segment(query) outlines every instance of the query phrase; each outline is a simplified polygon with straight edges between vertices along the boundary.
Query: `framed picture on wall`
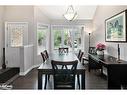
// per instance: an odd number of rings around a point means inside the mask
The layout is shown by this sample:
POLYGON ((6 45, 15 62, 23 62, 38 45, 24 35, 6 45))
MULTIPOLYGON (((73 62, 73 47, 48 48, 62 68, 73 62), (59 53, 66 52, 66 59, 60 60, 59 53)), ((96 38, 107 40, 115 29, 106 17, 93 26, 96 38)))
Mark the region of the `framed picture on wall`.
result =
POLYGON ((126 15, 127 11, 126 10, 122 12, 120 12, 120 13, 109 18, 105 20, 105 41, 108 42, 127 42, 127 34, 126 36, 127 32, 126 27, 127 27, 127 23, 126 19, 127 21, 126 15))

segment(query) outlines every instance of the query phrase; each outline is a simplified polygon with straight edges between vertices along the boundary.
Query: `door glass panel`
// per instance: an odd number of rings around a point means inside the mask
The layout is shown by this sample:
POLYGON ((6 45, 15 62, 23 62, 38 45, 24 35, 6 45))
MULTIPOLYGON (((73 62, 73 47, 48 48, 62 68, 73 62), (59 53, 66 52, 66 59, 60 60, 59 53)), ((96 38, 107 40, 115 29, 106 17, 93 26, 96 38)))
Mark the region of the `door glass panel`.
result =
POLYGON ((18 27, 13 29, 12 28, 11 35, 11 47, 16 47, 24 45, 23 44, 23 33, 22 28, 18 27))
POLYGON ((26 25, 28 24, 22 23, 8 23, 8 24, 7 28, 9 32, 8 35, 9 39, 8 37, 9 41, 10 48, 11 47, 16 47, 23 46, 23 35, 26 30, 26 25))

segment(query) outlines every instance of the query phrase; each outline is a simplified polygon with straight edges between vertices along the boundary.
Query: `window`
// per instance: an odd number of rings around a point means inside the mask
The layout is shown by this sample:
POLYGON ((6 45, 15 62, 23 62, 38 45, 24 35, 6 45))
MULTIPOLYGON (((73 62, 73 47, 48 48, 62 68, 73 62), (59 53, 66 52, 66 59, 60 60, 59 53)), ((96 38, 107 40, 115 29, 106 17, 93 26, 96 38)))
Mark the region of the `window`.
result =
POLYGON ((77 51, 77 49, 81 49, 81 31, 75 31, 74 36, 74 50, 77 51))
POLYGON ((59 30, 53 30, 54 34, 54 49, 56 49, 60 47, 61 45, 62 38, 61 37, 61 31, 59 30))
POLYGON ((69 51, 78 51, 76 50, 81 49, 81 43, 82 45, 81 41, 82 41, 81 37, 82 35, 81 34, 82 30, 81 32, 81 27, 75 26, 76 27, 70 26, 53 26, 52 30, 53 32, 53 34, 54 38, 53 36, 54 40, 54 49, 58 49, 60 47, 69 47, 69 51))
POLYGON ((48 26, 44 25, 40 23, 38 24, 37 25, 37 36, 38 50, 38 54, 41 54, 39 53, 45 50, 47 45, 46 46, 47 40, 46 42, 47 38, 48 26))

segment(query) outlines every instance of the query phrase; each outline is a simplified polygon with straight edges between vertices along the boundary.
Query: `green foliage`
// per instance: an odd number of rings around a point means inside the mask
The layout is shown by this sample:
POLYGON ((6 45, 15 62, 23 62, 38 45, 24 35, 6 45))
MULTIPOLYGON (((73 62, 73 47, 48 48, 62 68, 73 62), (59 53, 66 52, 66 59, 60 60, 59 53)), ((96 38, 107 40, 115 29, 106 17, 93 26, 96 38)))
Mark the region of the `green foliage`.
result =
POLYGON ((38 42, 40 46, 42 43, 41 43, 45 36, 44 32, 42 31, 37 31, 38 42))
POLYGON ((56 47, 60 46, 62 38, 61 37, 61 32, 57 30, 58 31, 54 31, 54 43, 55 47, 56 47))
POLYGON ((67 45, 68 35, 67 33, 64 33, 64 44, 67 45))

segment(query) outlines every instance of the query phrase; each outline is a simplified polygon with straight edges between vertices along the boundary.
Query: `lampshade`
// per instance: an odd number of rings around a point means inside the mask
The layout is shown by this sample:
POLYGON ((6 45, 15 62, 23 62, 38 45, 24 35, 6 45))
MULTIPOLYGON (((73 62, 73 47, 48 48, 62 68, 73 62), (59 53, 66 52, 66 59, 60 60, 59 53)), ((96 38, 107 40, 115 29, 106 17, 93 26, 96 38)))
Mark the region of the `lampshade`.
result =
POLYGON ((64 15, 65 19, 69 20, 70 21, 71 21, 77 18, 77 12, 75 12, 73 7, 74 6, 70 5, 67 10, 65 14, 64 15))

